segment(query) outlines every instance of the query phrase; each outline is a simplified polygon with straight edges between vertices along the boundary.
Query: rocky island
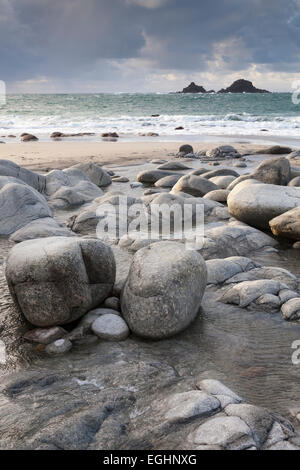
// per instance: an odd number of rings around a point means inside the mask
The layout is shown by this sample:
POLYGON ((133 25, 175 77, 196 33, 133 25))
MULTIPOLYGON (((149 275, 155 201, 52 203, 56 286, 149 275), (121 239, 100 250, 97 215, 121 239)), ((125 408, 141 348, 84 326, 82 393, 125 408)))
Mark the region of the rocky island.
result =
POLYGON ((228 88, 219 90, 218 93, 271 93, 268 91, 263 89, 259 89, 254 86, 252 82, 244 79, 239 79, 232 83, 228 88))
MULTIPOLYGON (((243 79, 238 79, 232 83, 228 88, 223 88, 216 93, 227 93, 271 93, 268 91, 263 89, 259 89, 255 87, 251 81, 243 79)), ((203 86, 198 86, 192 81, 189 86, 185 87, 182 91, 177 93, 215 93, 215 91, 211 90, 207 91, 203 86)))
POLYGON ((204 87, 196 85, 194 82, 191 82, 189 86, 186 87, 180 92, 177 93, 207 93, 207 92, 204 87))

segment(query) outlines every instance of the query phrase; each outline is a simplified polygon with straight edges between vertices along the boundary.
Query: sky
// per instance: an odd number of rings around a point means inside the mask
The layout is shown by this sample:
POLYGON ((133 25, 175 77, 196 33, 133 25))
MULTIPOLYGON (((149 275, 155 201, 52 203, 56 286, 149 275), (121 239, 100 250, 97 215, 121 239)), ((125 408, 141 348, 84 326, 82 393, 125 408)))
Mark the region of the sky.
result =
POLYGON ((142 92, 167 92, 180 90, 192 81, 209 89, 218 89, 229 86, 235 79, 244 78, 253 81, 256 86, 274 91, 291 91, 293 82, 300 79, 300 0, 0 0, 0 80, 4 80, 9 93, 43 93, 142 92))

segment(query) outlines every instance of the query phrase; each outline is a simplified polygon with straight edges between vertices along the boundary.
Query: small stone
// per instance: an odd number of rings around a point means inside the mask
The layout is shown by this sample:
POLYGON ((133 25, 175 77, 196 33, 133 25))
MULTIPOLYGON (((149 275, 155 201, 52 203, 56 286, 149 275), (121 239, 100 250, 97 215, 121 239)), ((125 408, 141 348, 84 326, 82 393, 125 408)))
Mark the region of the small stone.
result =
POLYGON ((113 176, 112 179, 113 182, 124 183, 130 182, 129 181, 129 179, 127 177, 123 176, 113 176))
POLYGON ((62 355, 66 353, 72 348, 72 344, 70 340, 66 339, 58 339, 52 343, 48 344, 45 349, 45 352, 49 355, 62 355))
POLYGON ((232 166, 239 168, 246 168, 247 166, 247 164, 245 162, 241 161, 240 161, 236 163, 232 166))
POLYGON ((188 392, 178 393, 174 395, 169 398, 168 403, 169 411, 165 414, 165 418, 170 422, 186 421, 195 417, 201 417, 208 416, 215 411, 220 408, 220 404, 219 400, 208 394, 197 390, 193 390, 188 392))
POLYGON ((188 144, 183 144, 185 145, 180 146, 179 151, 179 153, 188 154, 193 153, 194 151, 192 146, 188 144))
POLYGON ((118 311, 120 311, 120 300, 116 297, 110 297, 106 299, 103 305, 104 307, 108 309, 112 309, 118 311))
POLYGON ((37 328, 29 331, 22 337, 26 340, 32 342, 46 345, 51 343, 63 337, 67 334, 66 330, 60 327, 53 327, 49 328, 37 328))
POLYGON ((300 298, 293 298, 284 303, 281 307, 281 311, 284 319, 290 321, 295 321, 300 319, 300 298))
POLYGON ((92 325, 92 330, 99 338, 110 341, 121 341, 126 339, 129 335, 129 330, 127 325, 123 319, 119 316, 114 314, 104 314, 99 317, 92 325))

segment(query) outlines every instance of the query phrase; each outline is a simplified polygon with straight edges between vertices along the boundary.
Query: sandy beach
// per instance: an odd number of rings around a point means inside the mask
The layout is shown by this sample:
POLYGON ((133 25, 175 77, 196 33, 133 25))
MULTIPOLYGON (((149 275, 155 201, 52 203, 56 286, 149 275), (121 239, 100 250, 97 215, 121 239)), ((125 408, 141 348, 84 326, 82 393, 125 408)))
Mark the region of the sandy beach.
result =
MULTIPOLYGON (((179 142, 112 142, 55 142, 11 143, 0 145, 0 159, 8 159, 24 167, 37 171, 47 171, 50 169, 61 169, 66 168, 78 163, 91 161, 99 163, 106 166, 124 166, 136 163, 142 163, 152 159, 171 159, 178 151, 180 144, 179 142)), ((224 145, 229 143, 221 140, 217 140, 214 142, 191 142, 196 152, 210 149, 220 145, 224 145)), ((262 148, 267 145, 247 142, 242 144, 234 143, 235 148, 242 154, 262 148)))

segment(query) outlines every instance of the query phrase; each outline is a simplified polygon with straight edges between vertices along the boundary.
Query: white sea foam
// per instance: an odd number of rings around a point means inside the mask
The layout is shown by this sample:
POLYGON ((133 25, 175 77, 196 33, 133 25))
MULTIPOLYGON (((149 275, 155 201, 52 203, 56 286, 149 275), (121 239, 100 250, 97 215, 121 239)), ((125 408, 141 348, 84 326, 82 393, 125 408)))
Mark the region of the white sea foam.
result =
POLYGON ((276 94, 254 96, 246 95, 205 95, 147 94, 149 95, 121 93, 111 95, 98 93, 93 95, 15 95, 9 98, 6 106, 0 109, 0 136, 10 134, 19 134, 23 132, 30 132, 38 136, 49 137, 50 133, 57 131, 68 133, 93 132, 98 135, 105 131, 116 131, 120 136, 134 138, 150 132, 156 133, 163 137, 183 135, 191 136, 220 135, 257 135, 291 137, 298 137, 300 133, 300 108, 293 105, 289 94, 276 94), (153 114, 160 114, 156 117, 149 117, 153 114), (184 130, 175 130, 182 126, 184 130))
POLYGON ((169 136, 181 134, 188 135, 228 135, 232 134, 243 135, 260 135, 264 129, 271 135, 290 136, 300 136, 300 117, 285 117, 277 116, 270 118, 263 116, 256 116, 237 114, 228 114, 222 117, 215 115, 172 115, 162 115, 157 118, 153 118, 142 116, 135 116, 101 117, 96 119, 79 116, 66 117, 62 116, 0 116, 0 134, 28 132, 36 134, 49 134, 56 130, 67 133, 86 132, 93 132, 98 134, 104 131, 116 131, 121 135, 129 135, 136 136, 153 132, 163 136, 169 136), (175 130, 176 127, 183 127, 183 130, 175 130))

